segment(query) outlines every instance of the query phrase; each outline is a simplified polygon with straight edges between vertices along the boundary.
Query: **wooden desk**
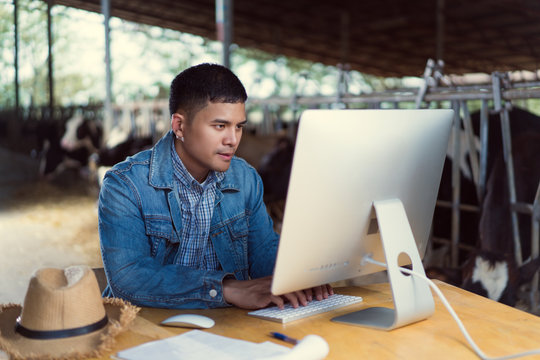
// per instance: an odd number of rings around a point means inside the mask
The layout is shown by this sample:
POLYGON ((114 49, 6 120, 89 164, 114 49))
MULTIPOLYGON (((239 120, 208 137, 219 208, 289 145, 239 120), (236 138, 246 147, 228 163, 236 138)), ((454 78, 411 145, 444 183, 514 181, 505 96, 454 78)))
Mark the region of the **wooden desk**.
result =
MULTIPOLYGON (((393 306, 388 283, 360 287, 336 288, 337 293, 363 296, 363 303, 296 321, 284 325, 245 315, 248 311, 236 308, 205 310, 171 310, 143 308, 134 323, 128 331, 118 336, 114 351, 102 358, 107 360, 110 354, 149 341, 183 333, 190 330, 185 329, 156 326, 159 322, 168 317, 180 313, 199 313, 213 318, 217 325, 205 331, 229 337, 256 342, 271 340, 284 345, 291 346, 267 336, 272 331, 281 332, 298 339, 310 334, 320 335, 327 341, 330 347, 329 359, 458 359, 477 359, 452 318, 436 295, 434 294, 436 309, 434 315, 426 320, 389 332, 330 322, 332 317, 370 306, 393 306)), ((540 317, 512 308, 443 283, 437 282, 439 286, 477 344, 489 356, 501 356, 532 349, 540 348, 540 317)), ((540 355, 526 359, 540 359, 540 355)))

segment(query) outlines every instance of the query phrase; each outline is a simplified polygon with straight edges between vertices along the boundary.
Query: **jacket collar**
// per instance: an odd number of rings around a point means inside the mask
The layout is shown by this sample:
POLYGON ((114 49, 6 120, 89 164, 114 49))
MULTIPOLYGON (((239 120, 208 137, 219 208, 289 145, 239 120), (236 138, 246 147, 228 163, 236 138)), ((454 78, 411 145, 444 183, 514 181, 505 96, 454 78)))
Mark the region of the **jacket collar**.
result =
MULTIPOLYGON (((171 153, 171 148, 174 137, 172 130, 171 130, 158 141, 152 150, 149 172, 149 181, 150 185, 156 188, 167 189, 174 189, 174 184, 173 167, 171 153)), ((239 191, 239 187, 233 180, 234 177, 230 174, 232 165, 225 173, 225 176, 222 181, 217 183, 217 189, 224 191, 228 190, 239 191)))

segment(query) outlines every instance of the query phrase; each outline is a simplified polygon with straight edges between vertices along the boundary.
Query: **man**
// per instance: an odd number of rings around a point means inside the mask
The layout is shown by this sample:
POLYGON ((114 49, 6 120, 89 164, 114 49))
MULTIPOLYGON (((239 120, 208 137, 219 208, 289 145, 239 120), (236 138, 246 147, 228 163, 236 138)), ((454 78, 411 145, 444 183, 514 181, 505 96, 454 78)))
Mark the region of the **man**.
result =
POLYGON ((271 280, 277 249, 278 239, 264 205, 262 181, 256 171, 243 160, 234 156, 242 135, 242 128, 246 124, 245 103, 247 97, 244 87, 236 76, 225 67, 213 64, 202 64, 185 70, 174 79, 171 85, 169 103, 172 130, 151 149, 137 154, 116 165, 105 176, 99 199, 99 229, 103 262, 108 281, 104 296, 120 297, 140 306, 175 308, 211 308, 232 305, 249 309, 261 308, 273 303, 281 307, 289 300, 293 306, 304 305, 315 296, 320 300, 333 292, 329 285, 279 296, 270 293, 271 280))

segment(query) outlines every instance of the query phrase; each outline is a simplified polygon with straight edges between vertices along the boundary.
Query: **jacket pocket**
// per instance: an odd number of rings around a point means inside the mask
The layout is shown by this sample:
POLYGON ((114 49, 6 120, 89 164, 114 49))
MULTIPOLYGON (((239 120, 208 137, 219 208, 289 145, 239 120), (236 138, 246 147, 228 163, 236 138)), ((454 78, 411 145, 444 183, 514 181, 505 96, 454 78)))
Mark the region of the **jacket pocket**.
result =
POLYGON ((248 237, 249 233, 247 218, 247 216, 243 215, 230 220, 227 224, 227 227, 230 233, 233 240, 235 241, 239 241, 248 237))
POLYGON ((145 221, 146 235, 150 241, 151 249, 151 256, 158 259, 163 264, 172 263, 178 249, 179 239, 174 229, 171 219, 163 216, 146 216, 144 220, 145 221))
POLYGON ((236 269, 245 275, 249 267, 248 260, 248 240, 249 236, 248 219, 244 214, 241 215, 229 220, 226 224, 230 236, 234 254, 235 257, 236 269))

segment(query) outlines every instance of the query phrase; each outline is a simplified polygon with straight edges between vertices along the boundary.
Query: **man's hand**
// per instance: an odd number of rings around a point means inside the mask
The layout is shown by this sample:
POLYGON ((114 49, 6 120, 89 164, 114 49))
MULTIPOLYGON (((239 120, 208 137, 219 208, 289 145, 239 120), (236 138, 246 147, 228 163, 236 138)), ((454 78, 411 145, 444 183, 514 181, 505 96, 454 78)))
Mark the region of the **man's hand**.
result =
POLYGON ((310 301, 314 299, 321 300, 333 294, 333 288, 329 285, 324 285, 279 296, 273 295, 270 290, 272 281, 272 276, 262 278, 242 281, 233 279, 225 279, 223 282, 223 294, 225 301, 240 308, 251 309, 258 309, 263 308, 273 303, 280 308, 284 307, 285 302, 290 302, 293 307, 304 306, 310 301))

